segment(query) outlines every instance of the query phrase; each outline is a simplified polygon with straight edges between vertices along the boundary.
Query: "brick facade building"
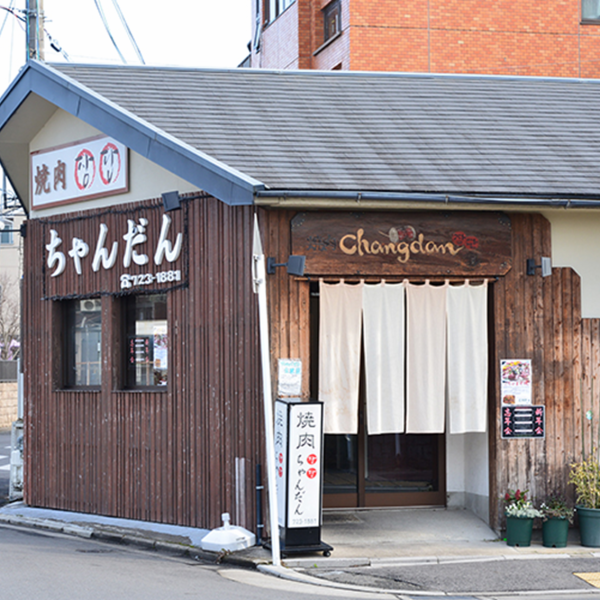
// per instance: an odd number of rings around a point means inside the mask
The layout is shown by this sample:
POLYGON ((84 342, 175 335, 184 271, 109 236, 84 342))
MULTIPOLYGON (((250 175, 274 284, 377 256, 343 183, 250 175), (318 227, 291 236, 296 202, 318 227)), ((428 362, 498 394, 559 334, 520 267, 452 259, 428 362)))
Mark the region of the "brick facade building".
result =
POLYGON ((506 75, 597 78, 600 74, 600 3, 596 0, 546 0, 539 2, 520 0, 497 0, 492 3, 467 0, 256 0, 256 18, 252 43, 251 68, 301 69, 451 73, 470 73, 506 75))

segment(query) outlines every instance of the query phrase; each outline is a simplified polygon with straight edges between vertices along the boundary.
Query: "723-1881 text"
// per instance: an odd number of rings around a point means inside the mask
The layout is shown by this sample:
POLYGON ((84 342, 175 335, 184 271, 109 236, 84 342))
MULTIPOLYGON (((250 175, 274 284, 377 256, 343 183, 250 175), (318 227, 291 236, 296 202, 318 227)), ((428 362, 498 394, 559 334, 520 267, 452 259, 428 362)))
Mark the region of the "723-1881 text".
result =
POLYGON ((149 273, 134 275, 125 274, 120 276, 120 285, 121 289, 126 289, 134 287, 150 285, 154 283, 168 283, 181 281, 181 270, 172 270, 155 273, 156 274, 149 273))

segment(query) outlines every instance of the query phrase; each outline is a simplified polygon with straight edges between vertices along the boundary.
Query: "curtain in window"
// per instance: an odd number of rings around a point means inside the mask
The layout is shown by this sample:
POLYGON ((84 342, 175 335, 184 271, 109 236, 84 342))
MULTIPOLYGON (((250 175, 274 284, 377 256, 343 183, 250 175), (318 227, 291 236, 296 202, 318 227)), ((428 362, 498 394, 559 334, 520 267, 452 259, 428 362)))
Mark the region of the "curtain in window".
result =
POLYGON ((488 351, 487 328, 487 282, 482 285, 472 286, 467 282, 464 286, 448 286, 447 304, 448 320, 448 401, 450 433, 459 434, 470 432, 485 432, 487 421, 488 351))
POLYGON ((335 284, 327 284, 321 281, 320 286, 319 370, 319 400, 324 403, 324 432, 332 434, 355 434, 358 430, 358 407, 361 341, 361 319, 363 284, 349 285, 342 282, 335 284))
POLYGON ((596 19, 600 18, 600 0, 583 0, 582 7, 582 19, 596 19))
POLYGON ((366 382, 367 426, 368 434, 403 433, 405 428, 405 396, 404 392, 405 378, 405 289, 404 284, 388 284, 382 283, 377 285, 364 284, 363 291, 364 347, 366 382))
POLYGON ((407 284, 407 368, 406 433, 443 433, 445 421, 446 332, 446 298, 447 284, 435 287, 428 282, 424 285, 407 284))

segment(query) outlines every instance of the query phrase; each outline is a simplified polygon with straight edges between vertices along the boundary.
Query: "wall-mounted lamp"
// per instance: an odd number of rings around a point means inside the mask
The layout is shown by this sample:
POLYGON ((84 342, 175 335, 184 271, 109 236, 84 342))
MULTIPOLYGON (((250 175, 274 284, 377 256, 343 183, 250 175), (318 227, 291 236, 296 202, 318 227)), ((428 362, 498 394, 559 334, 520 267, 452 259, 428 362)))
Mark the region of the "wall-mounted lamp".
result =
POLYGON ((180 209, 180 199, 178 191, 172 191, 174 192, 163 193, 162 196, 164 208, 165 212, 180 209))
POLYGON ((541 257, 541 265, 535 265, 535 259, 527 259, 527 275, 535 275, 535 269, 541 268, 542 277, 546 277, 552 275, 552 267, 551 258, 547 257, 541 257))
POLYGON ((304 274, 306 256, 300 255, 290 255, 287 263, 276 263, 276 259, 272 257, 268 257, 267 260, 266 270, 267 274, 275 274, 277 267, 286 266, 288 275, 303 276, 304 274))

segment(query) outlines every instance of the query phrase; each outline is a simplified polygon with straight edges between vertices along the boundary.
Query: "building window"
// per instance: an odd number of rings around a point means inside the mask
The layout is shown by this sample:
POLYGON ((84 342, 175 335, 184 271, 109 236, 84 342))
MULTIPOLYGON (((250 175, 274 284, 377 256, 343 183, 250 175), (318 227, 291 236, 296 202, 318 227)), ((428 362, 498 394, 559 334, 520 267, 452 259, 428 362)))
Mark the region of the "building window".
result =
POLYGON ((127 388, 144 388, 167 385, 168 348, 167 304, 166 295, 162 294, 142 295, 131 296, 126 299, 127 363, 127 388))
POLYGON ((336 35, 341 32, 341 0, 335 0, 323 9, 324 23, 324 43, 336 35))
POLYGON ((269 23, 276 19, 279 15, 285 11, 295 0, 265 0, 265 22, 269 23))
POLYGON ((102 327, 101 312, 101 299, 72 300, 66 303, 66 365, 65 373, 66 387, 72 388, 77 387, 96 387, 101 385, 101 331, 102 327))
POLYGON ((3 218, 0 221, 0 245, 13 245, 13 232, 11 231, 14 227, 13 219, 3 218))
POLYGON ((582 20, 600 20, 600 0, 582 0, 582 20))

